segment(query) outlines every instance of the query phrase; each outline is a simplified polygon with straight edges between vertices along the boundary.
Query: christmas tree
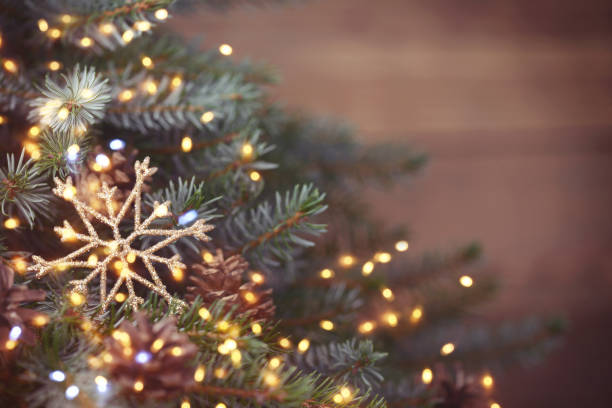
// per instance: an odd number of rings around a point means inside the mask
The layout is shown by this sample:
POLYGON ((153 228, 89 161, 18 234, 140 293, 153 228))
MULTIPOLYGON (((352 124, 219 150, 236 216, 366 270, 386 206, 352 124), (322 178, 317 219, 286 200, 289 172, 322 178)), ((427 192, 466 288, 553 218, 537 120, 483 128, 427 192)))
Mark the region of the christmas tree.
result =
POLYGON ((474 243, 448 253, 410 254, 410 238, 403 228, 389 228, 370 215, 361 191, 370 183, 392 183, 419 172, 427 156, 400 146, 360 146, 346 125, 290 113, 270 102, 265 93, 277 78, 267 65, 235 61, 228 43, 203 53, 163 29, 164 21, 201 3, 212 10, 254 2, 239 1, 107 0, 90 1, 50 0, 21 2, 2 0, 0 4, 0 135, 4 152, 0 169, 2 240, 0 250, 0 395, 1 406, 64 407, 132 406, 193 407, 499 407, 493 392, 494 372, 508 363, 537 357, 553 345, 561 327, 560 321, 544 319, 500 326, 480 325, 466 313, 492 295, 498 283, 478 262, 480 247, 474 243))

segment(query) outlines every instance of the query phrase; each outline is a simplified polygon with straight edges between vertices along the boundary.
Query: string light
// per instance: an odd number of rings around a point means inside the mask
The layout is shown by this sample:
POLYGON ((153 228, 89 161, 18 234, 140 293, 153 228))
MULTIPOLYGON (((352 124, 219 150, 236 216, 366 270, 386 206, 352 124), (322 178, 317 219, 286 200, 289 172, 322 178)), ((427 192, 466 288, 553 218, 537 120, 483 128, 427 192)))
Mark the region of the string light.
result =
POLYGON ((222 403, 218 403, 215 407, 216 408, 227 408, 226 404, 222 403))
POLYGON ((16 257, 12 259, 12 264, 15 270, 20 273, 24 273, 25 272, 27 268, 27 264, 25 260, 20 257, 16 257))
POLYGON ((150 349, 154 352, 158 352, 162 348, 164 344, 164 340, 160 338, 157 338, 152 344, 150 349))
POLYGON ((207 320, 209 320, 211 316, 210 312, 204 307, 203 307, 199 309, 198 313, 201 318, 206 321, 207 320))
POLYGON ((53 39, 57 39, 61 37, 62 33, 62 32, 60 29, 56 28, 52 28, 47 31, 47 35, 51 38, 53 39))
POLYGON ((440 354, 444 356, 449 355, 455 350, 455 346, 454 344, 449 342, 449 343, 444 344, 441 349, 440 354))
POLYGON ((29 136, 33 137, 37 137, 40 133, 41 131, 39 127, 35 125, 31 127, 30 128, 28 131, 29 136))
POLYGON ((127 297, 125 293, 119 292, 115 295, 115 300, 120 303, 124 302, 125 301, 127 297))
POLYGON ((95 163, 99 166, 101 170, 106 169, 110 167, 111 163, 110 158, 105 154, 101 153, 95 156, 95 163))
POLYGON ((395 247, 396 251, 400 252, 404 252, 409 249, 409 244, 407 241, 403 240, 402 240, 395 243, 395 247))
POLYGON ((353 266, 356 261, 354 257, 351 255, 342 255, 339 259, 339 264, 343 267, 347 268, 353 266))
POLYGON ((99 30, 102 34, 107 35, 111 35, 115 28, 113 24, 111 23, 104 23, 99 26, 99 30))
POLYGON ((426 368, 422 370, 421 376, 422 382, 425 384, 429 384, 432 382, 433 378, 433 372, 430 368, 426 368))
POLYGON ((362 274, 363 276, 367 276, 371 274, 373 272, 374 268, 374 263, 371 261, 367 261, 362 267, 362 274))
POLYGON ((134 95, 133 91, 129 89, 126 89, 119 93, 118 98, 121 102, 126 102, 132 99, 134 95))
POLYGON ((133 388, 136 392, 141 392, 144 388, 144 383, 140 380, 138 380, 134 383, 133 388))
POLYGON ((260 335, 262 332, 262 326, 258 323, 253 323, 251 327, 252 332, 256 335, 260 335))
POLYGON ((59 110, 57 114, 57 116, 60 120, 64 120, 67 119, 70 113, 70 112, 66 107, 62 106, 59 110))
POLYGON ((358 331, 363 334, 366 334, 372 332, 375 328, 376 326, 374 322, 370 321, 368 321, 361 323, 358 327, 358 331))
POLYGON ((383 317, 387 324, 391 327, 396 327, 398 324, 398 316, 397 314, 392 312, 387 312, 383 317))
POLYGON ((69 24, 72 20, 72 16, 68 14, 63 14, 60 18, 61 22, 65 24, 69 24))
POLYGON ((3 66, 6 71, 13 74, 17 72, 18 68, 16 62, 10 59, 5 59, 3 62, 3 66))
POLYGON ((72 305, 77 306, 79 306, 83 304, 85 300, 84 296, 82 294, 73 291, 73 292, 70 293, 69 298, 70 301, 72 305))
POLYGON ((309 349, 310 345, 310 341, 307 339, 302 339, 298 344, 297 348, 300 353, 304 353, 309 349))
POLYGON ((497 403, 496 404, 495 402, 491 404, 490 407, 491 408, 501 408, 501 405, 497 403))
POLYGON ((165 20, 168 16, 168 12, 165 8, 161 8, 161 9, 156 10, 154 14, 155 18, 161 21, 165 20))
POLYGON ((47 66, 51 71, 55 71, 59 70, 62 66, 60 62, 56 61, 50 61, 47 66))
POLYGON ((254 272, 250 274, 250 278, 252 282, 258 285, 263 284, 265 281, 265 279, 264 275, 258 272, 254 272))
POLYGON ((16 217, 12 217, 7 219, 4 221, 4 227, 7 229, 14 229, 18 227, 19 227, 20 223, 19 219, 15 218, 16 217))
POLYGON ((233 52, 233 48, 228 44, 221 44, 219 47, 219 51, 222 55, 227 56, 231 55, 233 52))
POLYGON ((5 348, 8 350, 12 350, 16 348, 17 344, 17 342, 13 340, 7 340, 5 343, 5 348))
POLYGON ((281 338, 279 341, 279 345, 283 348, 288 349, 291 347, 291 341, 287 338, 281 338))
POLYGON ((483 376, 482 381, 483 386, 488 389, 492 387, 494 383, 493 377, 489 374, 487 374, 483 376))
POLYGON ((198 366, 194 374, 194 380, 197 382, 201 382, 204 380, 206 371, 204 366, 200 365, 201 366, 198 366))
POLYGON ((214 257, 210 251, 204 250, 202 253, 202 257, 205 262, 209 263, 213 261, 214 257))
POLYGON ((387 263, 391 261, 391 254, 390 254, 386 252, 379 252, 374 255, 374 259, 378 262, 383 263, 387 263))
POLYGON ((134 23, 134 28, 137 30, 142 32, 147 31, 151 29, 151 23, 147 21, 143 20, 141 20, 134 23))
POLYGON ((460 284, 464 287, 468 288, 472 286, 473 284, 473 280, 470 276, 466 275, 464 275, 459 278, 459 280, 460 284))
POLYGON ((192 140, 189 136, 185 136, 181 141, 181 148, 183 151, 184 152, 189 152, 192 150, 193 144, 192 140))
POLYGON ((152 358, 152 354, 146 351, 141 351, 136 354, 134 359, 137 363, 141 364, 145 364, 149 362, 152 358))
POLYGON ((21 327, 17 326, 13 326, 9 332, 9 336, 8 334, 9 339, 13 341, 17 341, 21 335, 22 334, 22 330, 21 327))
POLYGON ((345 386, 340 389, 340 393, 345 401, 350 401, 352 398, 352 393, 350 389, 347 387, 345 386))
POLYGON ((124 149, 126 145, 126 143, 124 140, 120 139, 114 139, 109 142, 109 148, 112 150, 116 151, 124 149))
POLYGON ((248 143, 246 143, 242 146, 241 150, 241 154, 243 159, 245 160, 249 160, 252 158, 254 149, 252 145, 248 143))
POLYGON ((108 386, 108 382, 106 378, 100 375, 99 375, 95 377, 94 381, 96 385, 98 392, 103 393, 107 392, 108 386))
POLYGON ((191 405, 189 401, 188 400, 184 400, 181 404, 180 408, 191 408, 191 405))
POLYGON ((264 381, 268 386, 272 387, 276 387, 279 383, 279 379, 277 375, 272 372, 266 372, 264 376, 264 381))
POLYGON ((66 378, 66 377, 65 373, 59 370, 54 370, 56 371, 52 371, 49 375, 49 379, 55 382, 63 382, 66 378))
POLYGON ((257 297, 256 296, 253 292, 249 291, 245 291, 243 295, 244 299, 249 303, 254 303, 257 301, 257 297))
POLYGON ((67 188, 62 192, 62 196, 65 200, 69 201, 73 200, 76 195, 76 188, 73 186, 71 186, 67 188))
POLYGON ((182 80, 181 76, 177 75, 176 75, 172 78, 171 83, 171 88, 174 89, 178 87, 182 84, 182 80))
POLYGON ((130 29, 127 29, 122 35, 123 42, 124 41, 127 45, 127 43, 131 42, 134 37, 134 31, 130 29))
POLYGON ((147 56, 144 56, 141 60, 142 65, 146 68, 152 68, 153 66, 153 62, 151 58, 147 56))
POLYGON ((83 37, 80 41, 80 45, 83 47, 87 48, 93 45, 93 40, 89 37, 83 37))
POLYGON ((322 270, 321 270, 319 274, 322 279, 329 279, 333 278, 335 274, 333 270, 327 268, 322 270))
POLYGON ((39 19, 38 22, 38 27, 41 32, 45 32, 48 30, 49 26, 46 20, 44 19, 39 19))
POLYGON ((196 219, 198 215, 197 210, 193 209, 184 213, 178 217, 178 224, 182 225, 186 225, 190 223, 196 219))
POLYGON ((257 182, 261 180, 261 175, 259 172, 255 171, 251 171, 249 174, 249 177, 252 181, 257 182))
POLYGON ((200 120, 203 124, 206 124, 210 122, 214 119, 215 116, 213 112, 212 111, 208 111, 206 112, 205 112, 201 115, 200 120))
POLYGON ((323 330, 330 331, 334 329, 334 324, 332 321, 328 320, 323 320, 319 322, 319 325, 323 330))
POLYGON ((79 145, 77 144, 71 144, 67 149, 67 156, 68 160, 73 161, 75 161, 78 157, 78 153, 80 149, 79 145))
POLYGON ((7 120, 6 116, 2 115, 0 115, 0 125, 4 124, 8 121, 7 120))
MULTIPOLYGON (((227 374, 227 372, 224 367, 219 367, 214 370, 214 376, 220 379, 224 378, 227 374)), ((225 405, 222 406, 225 407, 225 405)))
POLYGON ((342 395, 341 395, 338 393, 333 396, 333 401, 338 404, 341 404, 343 401, 342 395))
POLYGON ((270 368, 275 369, 277 369, 281 364, 281 359, 278 357, 274 357, 269 360, 269 364, 270 368))
POLYGON ((242 356, 241 352, 238 350, 233 350, 230 354, 230 358, 234 366, 239 366, 240 362, 241 362, 242 356))
POLYGON ((381 289, 381 293, 382 295, 386 300, 391 301, 394 299, 394 295, 391 289, 386 287, 385 287, 381 289))
POLYGON ((412 311, 410 317, 411 322, 415 323, 419 321, 422 317, 423 313, 423 311, 421 307, 415 307, 412 311))
POLYGON ((40 150, 37 144, 27 141, 26 140, 23 144, 24 148, 28 154, 30 154, 31 158, 37 161, 40 157, 40 150))

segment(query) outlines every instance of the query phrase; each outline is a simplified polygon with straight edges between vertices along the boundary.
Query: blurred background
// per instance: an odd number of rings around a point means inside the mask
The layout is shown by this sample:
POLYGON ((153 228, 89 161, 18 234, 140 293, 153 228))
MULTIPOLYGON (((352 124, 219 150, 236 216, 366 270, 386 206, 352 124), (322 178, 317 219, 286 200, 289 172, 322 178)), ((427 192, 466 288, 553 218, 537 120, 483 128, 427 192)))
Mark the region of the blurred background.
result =
POLYGON ((355 126, 363 143, 386 141, 407 143, 430 154, 430 163, 423 175, 392 191, 374 190, 368 192, 380 215, 388 224, 405 223, 414 231, 413 249, 449 249, 476 239, 483 243, 488 267, 503 278, 503 288, 497 300, 481 311, 487 318, 496 320, 528 314, 563 313, 571 319, 571 328, 562 347, 535 368, 518 367, 497 378, 495 394, 503 407, 612 407, 612 394, 609 390, 612 349, 612 107, 612 1, 515 0, 500 1, 316 0, 289 7, 233 10, 220 16, 205 10, 172 19, 173 29, 190 38, 205 33, 204 46, 213 47, 226 42, 234 47, 234 58, 246 57, 276 65, 284 81, 271 92, 274 98, 285 102, 289 107, 320 115, 344 118, 355 126))

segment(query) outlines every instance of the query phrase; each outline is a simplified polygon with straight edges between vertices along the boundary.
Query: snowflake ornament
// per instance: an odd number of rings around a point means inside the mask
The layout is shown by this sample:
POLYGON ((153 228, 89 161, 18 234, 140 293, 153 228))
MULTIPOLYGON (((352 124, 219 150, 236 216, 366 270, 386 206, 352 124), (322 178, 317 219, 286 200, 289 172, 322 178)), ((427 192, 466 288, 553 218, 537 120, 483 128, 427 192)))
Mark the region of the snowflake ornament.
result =
POLYGON ((186 303, 171 296, 156 271, 154 264, 163 264, 171 271, 176 268, 185 269, 178 254, 168 258, 154 254, 183 237, 192 236, 202 241, 211 239, 205 234, 214 227, 199 219, 189 227, 182 229, 149 229, 154 220, 171 216, 169 209, 170 201, 162 204, 155 202, 153 212, 146 219, 142 220, 141 211, 141 201, 142 189, 145 178, 155 172, 157 168, 149 168, 149 156, 141 163, 137 160, 134 165, 136 177, 135 185, 117 212, 113 200, 116 188, 103 183, 98 196, 105 202, 106 214, 101 213, 77 198, 75 189, 69 176, 65 183, 56 177, 54 193, 72 203, 89 234, 80 234, 65 220, 63 227, 55 227, 55 231, 60 235, 62 241, 78 240, 86 245, 64 257, 51 261, 47 261, 38 256, 33 256, 34 264, 27 269, 36 272, 36 277, 40 278, 55 269, 70 267, 92 269, 84 279, 69 281, 75 292, 87 297, 87 286, 98 275, 100 280, 100 292, 101 312, 105 311, 123 284, 127 285, 128 293, 127 301, 134 310, 144 301, 134 292, 134 281, 141 284, 165 298, 167 302, 184 308, 186 303), (120 235, 119 225, 133 205, 134 230, 125 238, 120 235), (142 251, 132 247, 132 243, 137 239, 146 236, 164 237, 165 238, 142 251), (91 222, 95 220, 111 228, 113 238, 109 240, 101 239, 91 222), (119 275, 111 290, 107 294, 107 274, 111 263, 119 271, 119 275), (150 274, 151 280, 147 279, 133 271, 130 267, 139 258, 150 274), (101 248, 106 255, 103 259, 99 259, 95 252, 101 248))

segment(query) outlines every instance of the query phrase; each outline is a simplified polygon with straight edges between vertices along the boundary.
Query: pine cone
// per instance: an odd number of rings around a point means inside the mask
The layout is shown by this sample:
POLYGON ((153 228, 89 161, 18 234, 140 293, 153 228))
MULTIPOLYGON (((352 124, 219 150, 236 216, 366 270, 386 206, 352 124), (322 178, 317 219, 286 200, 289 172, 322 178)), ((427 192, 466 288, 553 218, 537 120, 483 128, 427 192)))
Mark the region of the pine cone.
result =
POLYGON ((9 334, 12 328, 16 326, 20 327, 21 333, 18 338, 22 341, 28 344, 33 344, 35 337, 34 332, 25 324, 31 324, 33 320, 42 314, 32 309, 19 307, 21 303, 28 302, 41 301, 45 299, 45 292, 41 290, 33 290, 29 289, 25 286, 18 286, 14 285, 14 271, 6 265, 0 263, 0 344, 4 345, 9 338, 9 334))
POLYGON ((211 261, 192 265, 189 279, 191 284, 187 289, 188 293, 186 297, 192 303, 198 295, 203 299, 204 306, 209 307, 215 300, 222 299, 225 303, 225 307, 228 312, 234 306, 237 316, 243 316, 258 320, 270 319, 274 316, 275 308, 271 295, 272 289, 257 291, 254 282, 243 282, 243 275, 249 266, 246 260, 240 255, 234 255, 225 259, 222 251, 218 249, 216 254, 211 261))
MULTIPOLYGON (((100 209, 104 208, 104 203, 99 199, 95 193, 100 190, 102 183, 117 187, 117 191, 115 194, 115 199, 120 202, 125 200, 130 192, 135 178, 134 171, 134 163, 138 155, 138 149, 127 149, 123 152, 114 151, 109 155, 102 146, 96 145, 89 154, 86 163, 96 163, 95 157, 99 154, 104 154, 110 157, 111 167, 98 172, 88 167, 84 166, 80 175, 79 181, 76 185, 79 197, 86 198, 86 201, 96 209, 100 209)), ((143 185, 143 191, 147 192, 150 188, 145 182, 143 185)))
POLYGON ((124 392, 160 399, 167 398, 176 393, 182 392, 193 383, 193 371, 191 364, 197 352, 197 347, 191 342, 186 334, 177 332, 176 322, 173 317, 166 318, 152 325, 144 313, 140 312, 134 315, 134 322, 124 321, 112 335, 105 339, 106 351, 111 357, 108 367, 110 374, 123 388, 124 392))

